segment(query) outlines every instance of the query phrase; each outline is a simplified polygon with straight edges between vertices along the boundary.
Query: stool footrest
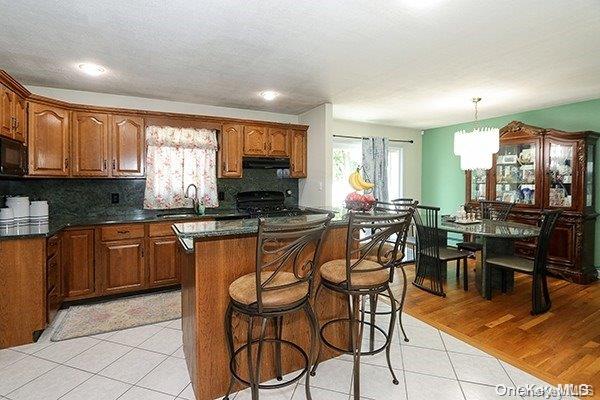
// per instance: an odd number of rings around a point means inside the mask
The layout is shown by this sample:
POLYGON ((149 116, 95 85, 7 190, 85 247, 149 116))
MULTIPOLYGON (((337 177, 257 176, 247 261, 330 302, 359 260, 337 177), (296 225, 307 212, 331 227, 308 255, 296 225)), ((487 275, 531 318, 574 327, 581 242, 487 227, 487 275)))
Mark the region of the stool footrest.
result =
MULTIPOLYGON (((334 345, 327 340, 324 335, 324 330, 330 325, 334 323, 346 322, 350 323, 350 318, 337 318, 327 322, 321 327, 320 332, 320 337, 322 342, 328 347, 332 349, 341 353, 346 354, 352 355, 354 353, 350 350, 340 348, 334 345)), ((386 339, 384 345, 372 351, 363 351, 361 350, 360 355, 363 356, 373 355, 382 352, 386 347, 390 339, 389 336, 382 328, 375 324, 365 321, 358 320, 357 323, 372 326, 380 332, 386 339)), ((362 350, 362 342, 361 344, 361 348, 362 350)))
MULTIPOLYGON (((304 367, 296 377, 285 381, 280 381, 280 383, 267 385, 263 384, 258 385, 258 389, 278 389, 289 385, 301 379, 309 370, 309 362, 307 353, 297 344, 284 339, 266 338, 261 341, 263 342, 280 343, 291 347, 301 354, 304 360, 304 367)), ((230 361, 230 370, 235 379, 247 386, 251 386, 251 383, 240 376, 237 372, 235 366, 237 356, 249 346, 260 343, 259 342, 258 338, 249 343, 246 343, 236 349, 230 361)))

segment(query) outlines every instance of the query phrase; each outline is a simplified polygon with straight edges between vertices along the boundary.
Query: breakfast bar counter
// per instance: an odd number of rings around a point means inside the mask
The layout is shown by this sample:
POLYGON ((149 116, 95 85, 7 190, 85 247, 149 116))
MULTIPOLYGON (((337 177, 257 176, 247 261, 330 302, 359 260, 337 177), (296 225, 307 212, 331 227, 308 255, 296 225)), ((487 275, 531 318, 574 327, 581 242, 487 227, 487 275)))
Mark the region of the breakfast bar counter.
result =
MULTIPOLYGON (((209 221, 175 224, 173 228, 179 239, 178 256, 181 267, 183 348, 195 395, 198 400, 212 400, 225 395, 229 382, 229 358, 226 342, 224 318, 229 301, 229 285, 240 276, 255 272, 258 219, 253 219, 226 221, 209 221)), ((332 222, 323 242, 320 263, 345 257, 345 248, 347 228, 343 216, 339 215, 332 222)), ((347 303, 344 297, 328 291, 320 296, 319 303, 313 305, 320 323, 346 315, 347 303)), ((307 349, 310 337, 309 324, 304 314, 300 312, 284 319, 282 337, 307 349)), ((284 348, 281 353, 283 374, 302 369, 304 360, 296 353, 292 354, 284 348)), ((263 360, 261 364, 261 382, 274 378, 275 372, 272 348, 266 347, 263 352, 263 360)), ((236 348, 244 341, 247 322, 243 317, 234 315, 234 339, 236 348)), ((315 214, 290 217, 270 218, 275 222, 284 223, 305 222, 324 215, 315 214)), ((330 332, 343 348, 347 339, 347 328, 340 324, 339 328, 335 325, 330 332)), ((248 376, 243 354, 239 356, 238 369, 242 377, 248 376)), ((320 359, 331 358, 337 354, 323 347, 320 359)), ((319 278, 317 273, 315 287, 319 278)), ((242 388, 236 387, 234 391, 242 388)))

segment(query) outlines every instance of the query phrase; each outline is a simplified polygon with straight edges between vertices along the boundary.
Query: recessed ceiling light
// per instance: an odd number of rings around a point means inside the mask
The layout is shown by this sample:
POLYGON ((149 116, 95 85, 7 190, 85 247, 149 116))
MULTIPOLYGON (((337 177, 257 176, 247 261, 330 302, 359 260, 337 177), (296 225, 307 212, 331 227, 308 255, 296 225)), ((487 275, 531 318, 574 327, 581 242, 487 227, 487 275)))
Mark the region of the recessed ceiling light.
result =
POLYGON ((269 90, 268 90, 261 92, 260 95, 264 99, 268 101, 271 101, 275 99, 275 98, 279 96, 279 93, 275 91, 269 90))
POLYGON ((100 65, 99 65, 92 63, 82 63, 78 65, 78 68, 85 73, 91 76, 98 76, 106 72, 106 69, 100 65))

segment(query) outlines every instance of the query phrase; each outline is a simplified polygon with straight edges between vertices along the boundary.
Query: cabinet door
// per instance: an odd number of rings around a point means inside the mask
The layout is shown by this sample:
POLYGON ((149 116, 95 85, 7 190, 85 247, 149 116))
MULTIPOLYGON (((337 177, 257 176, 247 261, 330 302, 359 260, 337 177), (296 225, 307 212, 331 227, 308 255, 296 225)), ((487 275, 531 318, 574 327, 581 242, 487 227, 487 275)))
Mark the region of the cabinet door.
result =
POLYGON ((242 174, 243 136, 243 125, 227 124, 223 126, 220 139, 219 159, 220 157, 219 177, 228 178, 241 178, 242 174))
POLYGON ((72 162, 72 176, 109 176, 108 163, 108 151, 109 147, 108 142, 109 137, 108 132, 108 116, 105 114, 96 114, 75 112, 73 115, 73 123, 71 140, 72 162))
POLYGON ((145 140, 143 119, 140 117, 116 115, 112 117, 111 137, 112 149, 112 176, 119 177, 139 177, 144 175, 144 170, 145 162, 144 158, 145 140))
POLYGON ((296 178, 303 178, 307 176, 307 152, 306 131, 291 130, 291 135, 290 174, 291 177, 296 178))
POLYGON ((15 94, 9 89, 5 87, 0 85, 0 135, 13 138, 14 119, 13 112, 15 98, 15 94))
POLYGON ((30 103, 29 112, 29 175, 54 176, 69 176, 69 112, 65 109, 47 106, 35 103, 30 103))
MULTIPOLYGON (((544 208, 559 208, 567 210, 583 210, 583 199, 580 191, 583 185, 580 182, 580 171, 583 167, 579 163, 577 155, 577 141, 557 139, 546 137, 544 153, 546 173, 544 177, 544 208)), ((580 147, 584 149, 583 142, 580 147)))
POLYGON ((14 109, 14 113, 15 123, 13 134, 14 138, 22 142, 26 142, 27 138, 27 104, 25 100, 15 95, 14 109))
POLYGON ((267 131, 265 127, 255 126, 244 126, 244 155, 253 156, 258 156, 267 155, 267 131))
POLYGON ((64 233, 62 240, 62 250, 61 254, 62 268, 62 288, 63 296, 69 299, 93 295, 95 291, 95 272, 94 249, 94 229, 84 229, 82 230, 71 230, 64 233))
POLYGON ((61 264, 60 259, 61 257, 60 250, 47 260, 46 295, 47 323, 51 323, 57 314, 62 302, 62 297, 60 277, 61 277, 60 264, 61 264))
POLYGON ((103 288, 103 294, 136 290, 143 288, 145 284, 144 251, 144 239, 132 239, 128 240, 101 243, 100 255, 102 264, 103 288))
POLYGON ((499 152, 494 156, 495 162, 495 167, 491 173, 493 180, 490 184, 491 200, 516 203, 518 207, 535 208, 540 208, 542 200, 543 180, 542 174, 543 168, 541 156, 541 141, 537 139, 511 139, 501 141, 499 152))
POLYGON ((148 261, 149 279, 149 286, 159 286, 179 283, 179 273, 178 264, 176 260, 177 239, 173 236, 168 237, 150 238, 148 251, 149 251, 148 261))
POLYGON ((288 148, 287 130, 280 128, 268 128, 268 156, 279 156, 284 157, 289 155, 288 148))

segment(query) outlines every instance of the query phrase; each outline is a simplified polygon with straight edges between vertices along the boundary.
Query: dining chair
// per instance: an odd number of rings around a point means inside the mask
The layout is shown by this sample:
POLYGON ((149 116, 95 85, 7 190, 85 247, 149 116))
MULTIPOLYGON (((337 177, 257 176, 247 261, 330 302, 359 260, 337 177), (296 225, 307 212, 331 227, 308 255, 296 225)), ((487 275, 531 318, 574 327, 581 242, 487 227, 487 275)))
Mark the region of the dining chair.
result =
MULTIPOLYGON (((406 245, 411 251, 413 258, 408 257, 408 252, 405 253, 403 263, 411 263, 415 261, 414 256, 416 252, 416 235, 415 226, 413 222, 410 227, 407 236, 406 241, 406 245)), ((394 204, 401 209, 406 209, 404 208, 409 207, 416 201, 412 198, 397 198, 389 201, 394 204)))
MULTIPOLYGON (((481 219, 504 221, 506 220, 515 203, 483 200, 479 202, 479 212, 481 219)), ((483 248, 482 244, 473 240, 468 240, 470 241, 456 243, 458 249, 475 253, 482 250, 483 248)), ((464 208, 468 208, 466 204, 464 208)))
MULTIPOLYGON (((527 274, 532 275, 532 306, 531 315, 543 314, 551 308, 551 301, 548 289, 546 275, 547 256, 551 235, 562 210, 554 210, 552 211, 544 211, 542 215, 540 231, 535 251, 535 256, 533 260, 515 255, 500 255, 491 257, 486 260, 488 267, 514 271, 527 274)), ((505 284, 501 286, 505 289, 505 284)))
POLYGON ((413 283, 418 288, 439 296, 445 297, 446 295, 443 289, 442 263, 446 264, 450 261, 457 261, 457 270, 460 270, 460 261, 463 261, 463 281, 464 290, 468 291, 467 268, 467 260, 469 253, 456 248, 448 247, 446 241, 446 237, 441 235, 438 226, 439 207, 435 207, 418 205, 414 213, 414 219, 417 231, 417 253, 415 277, 413 283), (429 286, 426 286, 425 280, 429 280, 429 286))
MULTIPOLYGON (((396 269, 400 270, 403 278, 402 287, 402 293, 400 299, 395 299, 398 315, 398 320, 405 342, 410 342, 402 323, 402 313, 407 291, 407 276, 404 267, 407 264, 403 261, 406 255, 406 246, 408 234, 408 230, 404 232, 405 238, 398 235, 389 238, 386 244, 384 244, 384 253, 391 253, 397 242, 401 243, 403 247, 398 248, 396 259, 391 261, 396 269)), ((373 210, 374 214, 397 213, 410 213, 410 222, 412 225, 412 215, 418 202, 411 199, 397 199, 390 202, 377 202, 373 210)), ((387 294, 385 293, 376 293, 369 296, 369 309, 368 311, 362 303, 361 314, 369 313, 370 318, 369 347, 371 351, 374 349, 376 315, 389 315, 392 311, 378 311, 377 308, 378 301, 380 296, 388 298, 387 294)), ((372 261, 377 261, 377 253, 374 248, 365 258, 372 261)))

